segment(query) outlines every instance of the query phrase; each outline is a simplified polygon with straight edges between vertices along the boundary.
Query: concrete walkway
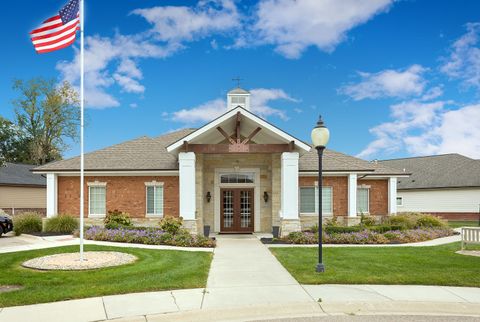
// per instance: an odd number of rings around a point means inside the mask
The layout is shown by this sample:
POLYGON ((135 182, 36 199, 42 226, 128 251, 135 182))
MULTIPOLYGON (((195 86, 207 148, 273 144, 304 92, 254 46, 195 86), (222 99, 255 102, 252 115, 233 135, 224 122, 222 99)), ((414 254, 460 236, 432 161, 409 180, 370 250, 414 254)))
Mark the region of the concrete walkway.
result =
POLYGON ((202 308, 216 308, 255 305, 264 305, 297 302, 312 301, 312 299, 298 283, 255 236, 249 235, 219 235, 208 279, 206 292, 202 308))

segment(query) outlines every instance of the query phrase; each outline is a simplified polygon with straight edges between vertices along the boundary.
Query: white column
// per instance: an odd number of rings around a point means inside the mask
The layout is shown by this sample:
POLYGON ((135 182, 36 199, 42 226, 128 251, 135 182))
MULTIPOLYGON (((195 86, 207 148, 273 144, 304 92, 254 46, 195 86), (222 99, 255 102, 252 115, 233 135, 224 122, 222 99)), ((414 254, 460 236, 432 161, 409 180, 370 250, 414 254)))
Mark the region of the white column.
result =
POLYGON ((53 217, 57 215, 57 175, 53 173, 48 173, 46 176, 46 181, 47 187, 46 192, 47 194, 46 198, 47 202, 47 217, 53 217))
POLYGON ((179 193, 180 205, 179 211, 184 220, 195 220, 196 205, 195 186, 195 153, 191 152, 179 152, 179 193))
POLYGON ((298 186, 299 156, 298 152, 283 152, 281 158, 281 217, 288 220, 295 219, 299 220, 299 213, 298 200, 299 190, 298 186))
POLYGON ((357 174, 349 174, 348 179, 348 216, 351 217, 356 217, 357 215, 357 174))
POLYGON ((389 214, 396 214, 397 212, 397 205, 396 201, 397 197, 397 178, 395 177, 390 177, 388 183, 388 210, 389 214))

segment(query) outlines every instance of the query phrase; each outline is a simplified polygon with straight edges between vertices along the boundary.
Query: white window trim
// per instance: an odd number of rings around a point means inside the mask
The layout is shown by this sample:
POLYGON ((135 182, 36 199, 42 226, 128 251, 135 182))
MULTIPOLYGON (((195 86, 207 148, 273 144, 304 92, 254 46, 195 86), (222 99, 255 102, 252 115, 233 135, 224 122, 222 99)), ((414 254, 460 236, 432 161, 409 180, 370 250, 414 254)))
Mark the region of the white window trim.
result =
MULTIPOLYGON (((164 215, 164 207, 165 195, 164 182, 158 182, 154 180, 154 181, 149 182, 145 182, 145 199, 146 203, 145 204, 145 217, 148 218, 162 218, 164 215), (148 213, 148 187, 162 187, 163 189, 163 196, 161 214, 153 213, 148 213)), ((154 209, 155 211, 155 206, 154 209)))
POLYGON ((357 214, 362 214, 362 212, 359 212, 358 209, 358 190, 361 189, 366 189, 367 191, 367 211, 363 212, 365 214, 370 214, 369 207, 370 209, 370 186, 368 185, 359 185, 361 186, 357 186, 357 214))
POLYGON ((105 211, 106 209, 106 199, 107 195, 106 188, 107 183, 105 182, 93 181, 95 182, 87 182, 88 190, 88 218, 103 218, 106 216, 106 212, 105 214, 92 214, 91 211, 91 201, 90 194, 91 196, 90 189, 92 187, 104 187, 105 189, 105 211))
POLYGON ((403 205, 403 196, 397 196, 396 198, 396 202, 395 200, 397 207, 402 207, 403 205), (398 204, 398 200, 400 199, 400 204, 398 204))
MULTIPOLYGON (((299 211, 300 215, 309 216, 318 216, 318 206, 319 208, 318 199, 318 195, 319 191, 318 186, 318 182, 316 181, 314 186, 301 186, 299 187, 299 191, 298 200, 300 201, 300 188, 315 188, 315 211, 314 213, 308 212, 300 212, 300 208, 299 211)), ((323 212, 323 216, 324 216, 328 217, 333 216, 333 199, 334 191, 333 186, 324 186, 321 188, 331 188, 332 194, 331 192, 330 200, 332 207, 330 208, 332 208, 331 212, 323 212)), ((300 202, 299 203, 299 209, 300 207, 300 202)))

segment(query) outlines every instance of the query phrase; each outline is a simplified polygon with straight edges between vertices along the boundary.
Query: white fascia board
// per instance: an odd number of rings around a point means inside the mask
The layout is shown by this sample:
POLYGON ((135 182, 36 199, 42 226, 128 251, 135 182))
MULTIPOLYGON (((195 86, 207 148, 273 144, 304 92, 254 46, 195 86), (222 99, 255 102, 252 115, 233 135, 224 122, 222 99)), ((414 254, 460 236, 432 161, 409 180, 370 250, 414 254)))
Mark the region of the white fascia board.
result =
MULTIPOLYGON (((147 176, 179 176, 179 170, 158 171, 144 170, 146 171, 139 170, 137 171, 84 171, 85 176, 140 176, 138 175, 147 176)), ((59 176, 79 176, 81 171, 34 171, 31 173, 38 174, 47 174, 51 173, 55 174, 59 176)))
POLYGON ((407 178, 411 176, 409 175, 398 175, 394 174, 390 175, 382 175, 380 174, 378 175, 369 174, 364 177, 359 177, 358 179, 366 180, 371 179, 379 179, 396 178, 394 177, 401 178, 407 178))
POLYGON ((232 117, 238 112, 247 117, 258 124, 274 133, 283 138, 289 142, 294 141, 296 146, 303 150, 307 152, 310 151, 311 147, 299 140, 285 132, 279 129, 260 118, 254 114, 240 107, 236 107, 214 120, 183 138, 168 146, 167 148, 167 152, 171 152, 181 147, 184 141, 188 142, 211 129, 216 127, 231 117, 232 117))
MULTIPOLYGON (((370 173, 372 172, 367 170, 365 171, 356 171, 352 172, 336 171, 327 171, 323 170, 322 173, 323 176, 347 176, 352 173, 361 175, 370 173)), ((309 172, 303 171, 305 172, 299 172, 299 176, 307 176, 309 177, 314 176, 318 176, 318 171, 307 171, 309 172)))

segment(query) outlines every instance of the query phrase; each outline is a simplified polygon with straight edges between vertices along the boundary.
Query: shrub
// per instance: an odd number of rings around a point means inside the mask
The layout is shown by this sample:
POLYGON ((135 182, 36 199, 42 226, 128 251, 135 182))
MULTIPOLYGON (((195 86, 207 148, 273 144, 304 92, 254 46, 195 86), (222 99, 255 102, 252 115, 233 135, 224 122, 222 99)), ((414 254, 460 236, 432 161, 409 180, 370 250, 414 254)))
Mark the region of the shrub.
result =
POLYGON ((326 226, 324 230, 327 234, 343 233, 347 233, 358 232, 362 230, 363 230, 363 228, 359 226, 326 226))
POLYGON ((159 223, 160 229, 173 235, 177 234, 182 226, 183 221, 182 217, 177 218, 173 217, 165 217, 161 219, 159 223))
POLYGON ((128 213, 120 211, 116 209, 112 211, 109 211, 104 219, 105 228, 113 229, 123 227, 131 227, 132 223, 130 217, 128 213))
POLYGON ((448 224, 443 220, 439 218, 432 215, 426 214, 420 216, 417 220, 417 227, 426 228, 444 228, 448 227, 448 224))
POLYGON ((14 232, 16 236, 20 235, 23 233, 37 233, 42 231, 42 219, 41 215, 35 212, 26 212, 19 215, 13 216, 14 232))
POLYGON ((419 214, 415 213, 405 213, 401 214, 398 214, 390 217, 386 222, 391 225, 394 225, 401 226, 406 229, 414 229, 417 225, 417 220, 419 216, 419 214))
POLYGON ((330 226, 339 226, 338 224, 337 217, 335 216, 330 217, 332 218, 327 218, 324 223, 324 225, 325 227, 330 226))
POLYGON ((397 225, 402 226, 406 229, 425 228, 446 228, 448 227, 447 223, 443 220, 439 218, 428 214, 418 213, 412 212, 414 213, 404 213, 392 216, 388 219, 388 223, 392 225, 397 225))
POLYGON ((78 228, 79 224, 77 219, 71 216, 67 215, 59 215, 56 217, 48 218, 45 223, 44 232, 72 234, 78 228))
POLYGON ((181 230, 175 235, 161 230, 157 228, 146 228, 145 230, 141 230, 128 228, 123 228, 109 229, 96 226, 93 226, 86 230, 85 235, 86 239, 101 241, 108 241, 130 243, 136 243, 154 245, 166 245, 192 247, 215 247, 215 241, 199 235, 192 235, 185 230, 181 230))
POLYGON ((365 216, 362 212, 361 217, 360 224, 364 226, 372 226, 376 224, 376 220, 375 217, 366 215, 365 216))

